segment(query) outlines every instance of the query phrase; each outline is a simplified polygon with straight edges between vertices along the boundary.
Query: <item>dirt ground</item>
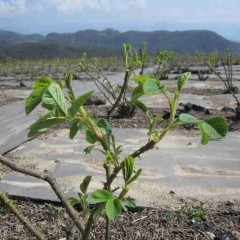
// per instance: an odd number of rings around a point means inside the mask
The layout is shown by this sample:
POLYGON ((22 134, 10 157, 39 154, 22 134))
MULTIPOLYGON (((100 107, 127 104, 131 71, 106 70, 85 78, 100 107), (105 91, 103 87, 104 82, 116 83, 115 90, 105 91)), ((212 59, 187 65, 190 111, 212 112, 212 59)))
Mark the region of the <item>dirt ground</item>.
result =
MULTIPOLYGON (((192 115, 199 119, 207 119, 216 116, 220 116, 225 118, 228 123, 230 132, 235 130, 240 131, 240 121, 235 119, 235 114, 232 109, 214 110, 213 109, 209 110, 194 110, 186 111, 184 107, 180 105, 178 113, 180 114, 184 112, 192 115)), ((135 117, 129 118, 120 118, 120 116, 116 116, 111 119, 111 123, 112 127, 121 128, 144 128, 148 129, 148 123, 145 114, 140 111, 136 111, 135 117)), ((95 118, 102 118, 106 117, 107 109, 106 107, 87 106, 86 108, 89 114, 90 114, 95 118)), ((149 111, 151 111, 153 117, 164 116, 166 120, 162 122, 158 122, 156 125, 156 128, 160 128, 167 124, 167 119, 169 113, 169 109, 163 109, 153 108, 149 111)), ((189 126, 185 127, 180 127, 177 129, 181 129, 196 130, 190 126, 189 126)))
MULTIPOLYGON (((22 100, 21 98, 10 97, 8 96, 8 92, 6 91, 13 89, 19 89, 20 87, 13 86, 1 85, 0 86, 0 107, 2 107, 2 106, 10 104, 17 101, 22 100)), ((25 88, 24 88, 22 89, 27 89, 25 88)))
MULTIPOLYGON (((119 218, 111 223, 112 228, 111 233, 113 240, 118 239, 123 239, 130 240, 134 239, 185 240, 240 240, 240 202, 236 202, 232 201, 223 203, 205 203, 202 207, 199 202, 180 199, 178 200, 182 203, 174 206, 159 206, 159 209, 146 209, 135 211, 123 212, 119 218)), ((44 203, 36 203, 29 201, 15 201, 19 208, 34 224, 46 234, 47 239, 58 240, 66 237, 65 231, 73 225, 65 211, 62 207, 44 203)), ((30 233, 26 231, 23 225, 7 208, 4 204, 0 202, 0 240, 34 240, 30 233)), ((235 114, 231 109, 219 110, 204 110, 198 111, 194 110, 184 111, 184 106, 180 106, 179 113, 186 112, 200 119, 204 119, 216 116, 220 116, 225 117, 228 123, 230 131, 240 131, 240 122, 234 119, 235 114)), ((144 114, 137 110, 135 117, 129 118, 124 118, 116 117, 111 120, 112 127, 123 128, 148 128, 147 120, 144 114)), ((214 89, 210 91, 206 89, 189 88, 183 92, 206 96, 218 94, 222 94, 222 89, 214 89)), ((94 224, 93 233, 94 239, 104 239, 104 232, 103 228, 105 220, 103 216, 94 224)), ((106 117, 107 107, 103 107, 89 106, 85 108, 95 118, 101 118, 106 117)), ((0 85, 0 107, 21 99, 15 98, 10 98, 3 92, 8 89, 0 85)), ((168 109, 151 109, 153 117, 164 116, 166 120, 157 124, 158 129, 166 124, 169 111, 168 109)), ((189 125, 183 128, 190 133, 190 134, 195 135, 197 131, 193 126, 189 125)), ((56 128, 61 128, 66 127, 66 125, 60 125, 56 128)), ((182 131, 183 127, 179 127, 177 130, 182 131)))
MULTIPOLYGON (((232 201, 221 203, 207 203, 203 204, 195 201, 187 201, 180 199, 182 203, 176 206, 171 206, 171 209, 162 208, 156 209, 143 209, 136 211, 123 212, 115 221, 111 222, 111 239, 116 240, 123 239, 130 240, 135 239, 150 240, 148 239, 169 240, 207 240, 211 239, 216 240, 240 240, 240 203, 232 201)), ((65 239, 66 235, 65 231, 72 228, 73 224, 63 208, 58 205, 36 203, 28 201, 15 201, 22 213, 30 219, 32 223, 44 233, 48 239, 54 240, 65 239)), ((5 205, 0 202, 0 240, 11 240, 15 239, 22 240, 34 240, 35 238, 25 229, 23 225, 11 212, 5 205)), ((93 230, 93 239, 104 240, 104 227, 105 219, 103 215, 98 220, 94 225, 93 230)))

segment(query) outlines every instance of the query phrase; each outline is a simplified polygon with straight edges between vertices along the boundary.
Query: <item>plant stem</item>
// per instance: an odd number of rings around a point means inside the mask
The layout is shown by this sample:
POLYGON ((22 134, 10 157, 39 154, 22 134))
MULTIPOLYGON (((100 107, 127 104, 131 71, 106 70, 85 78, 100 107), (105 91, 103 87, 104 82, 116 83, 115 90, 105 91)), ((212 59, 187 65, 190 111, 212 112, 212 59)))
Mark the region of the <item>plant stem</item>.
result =
MULTIPOLYGON (((92 211, 90 215, 85 228, 83 233, 83 237, 82 240, 88 240, 90 235, 91 229, 93 223, 94 217, 93 217, 96 211, 98 210, 99 206, 98 204, 92 211)), ((114 180, 115 179, 117 175, 123 167, 124 165, 123 161, 121 164, 115 167, 112 173, 108 176, 108 180, 104 183, 104 189, 106 190, 111 188, 111 185, 114 180)))
POLYGON ((111 236, 110 225, 110 221, 108 217, 107 218, 107 214, 105 217, 106 221, 106 225, 105 230, 106 228, 105 236, 105 240, 110 240, 111 236))
MULTIPOLYGON (((240 102, 238 98, 235 93, 234 93, 232 88, 234 87, 232 86, 233 87, 229 87, 229 85, 225 83, 227 82, 229 81, 226 79, 226 82, 225 81, 221 76, 211 65, 207 63, 209 67, 220 79, 224 84, 226 89, 227 90, 228 90, 235 100, 237 104, 237 109, 240 109, 240 102)), ((224 66, 226 77, 227 78, 228 78, 228 75, 223 61, 222 60, 222 65, 224 66)))
POLYGON ((131 74, 131 72, 128 68, 125 73, 124 82, 120 93, 114 104, 108 112, 107 115, 107 120, 109 121, 111 115, 117 107, 119 104, 121 100, 124 93, 125 92, 128 85, 129 78, 131 74))
MULTIPOLYGON (((174 121, 170 119, 169 123, 168 124, 164 130, 162 132, 158 140, 159 141, 155 141, 151 140, 149 141, 144 145, 130 155, 130 156, 134 158, 139 157, 140 157, 140 155, 149 150, 153 149, 156 144, 160 141, 161 141, 164 136, 165 136, 167 132, 171 130, 173 125, 172 124, 173 122, 174 121)), ((174 119, 175 115, 174 115, 173 119, 174 119)))
POLYGON ((46 239, 42 232, 35 228, 33 226, 29 220, 25 217, 24 216, 17 208, 7 196, 4 192, 0 191, 0 197, 5 204, 14 212, 15 216, 17 216, 20 221, 28 228, 30 232, 32 232, 35 237, 39 240, 44 240, 46 239))
MULTIPOLYGON (((110 238, 110 221, 108 217, 107 216, 106 214, 105 216, 106 223, 105 228, 106 232, 105 233, 105 240, 109 240, 110 238)), ((105 163, 104 166, 104 167, 106 171, 106 176, 107 182, 108 182, 110 175, 110 169, 109 165, 105 163)), ((110 191, 111 191, 111 185, 109 185, 108 187, 107 185, 107 190, 110 191)))
POLYGON ((80 232, 83 233, 84 225, 80 219, 78 219, 78 216, 74 208, 72 207, 64 193, 62 191, 56 180, 49 171, 45 171, 42 173, 40 173, 32 169, 29 169, 19 166, 6 158, 2 156, 0 156, 0 163, 1 163, 6 166, 15 171, 21 173, 37 178, 49 183, 55 193, 58 197, 65 208, 70 217, 76 225, 80 232))

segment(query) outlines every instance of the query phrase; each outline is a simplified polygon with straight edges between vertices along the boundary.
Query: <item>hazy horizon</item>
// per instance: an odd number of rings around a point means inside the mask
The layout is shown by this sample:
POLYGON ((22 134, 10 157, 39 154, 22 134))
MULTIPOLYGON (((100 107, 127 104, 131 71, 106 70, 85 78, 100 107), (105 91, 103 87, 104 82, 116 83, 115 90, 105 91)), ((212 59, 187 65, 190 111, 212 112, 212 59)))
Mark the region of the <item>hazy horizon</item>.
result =
POLYGON ((103 30, 107 28, 112 28, 123 32, 131 30, 142 31, 149 31, 164 30, 173 31, 196 30, 209 30, 217 33, 227 39, 240 42, 240 33, 239 29, 240 19, 238 14, 240 11, 240 1, 236 0, 203 0, 197 3, 190 0, 170 0, 166 1, 158 0, 92 0, 85 1, 81 0, 51 0, 47 1, 41 0, 0 0, 0 29, 27 34, 37 33, 45 35, 52 32, 65 33, 69 33, 87 29, 103 30))

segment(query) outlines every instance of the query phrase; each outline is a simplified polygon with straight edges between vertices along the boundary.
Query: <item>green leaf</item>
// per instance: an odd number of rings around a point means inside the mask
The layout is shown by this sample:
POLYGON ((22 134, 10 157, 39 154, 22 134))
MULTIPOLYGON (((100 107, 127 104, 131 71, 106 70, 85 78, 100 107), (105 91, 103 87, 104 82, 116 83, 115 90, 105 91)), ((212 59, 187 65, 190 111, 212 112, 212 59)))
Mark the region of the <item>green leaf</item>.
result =
POLYGON ((112 193, 106 190, 102 189, 101 190, 97 190, 91 194, 91 198, 94 203, 100 203, 107 202, 108 200, 113 198, 113 197, 112 193))
POLYGON ((72 86, 73 72, 71 71, 67 73, 65 77, 65 84, 67 88, 67 89, 72 90, 72 86))
POLYGON ((156 80, 160 81, 158 79, 152 76, 144 75, 138 75, 140 76, 136 76, 131 79, 134 81, 140 83, 144 83, 148 80, 154 79, 152 80, 156 80))
POLYGON ((70 134, 69 135, 70 139, 73 139, 76 135, 78 131, 79 130, 78 125, 79 122, 77 121, 75 122, 73 122, 70 129, 70 134))
POLYGON ((203 131, 201 131, 202 136, 201 141, 201 142, 203 145, 207 145, 209 143, 210 139, 210 137, 203 131))
POLYGON ((34 88, 46 88, 50 86, 53 82, 53 80, 51 78, 47 77, 43 77, 38 79, 37 79, 33 85, 31 86, 34 88))
POLYGON ((75 116, 81 106, 86 102, 87 98, 91 97, 94 91, 91 91, 87 93, 74 100, 70 109, 69 108, 69 113, 71 116, 75 116))
POLYGON ((149 112, 148 111, 148 108, 145 104, 138 100, 134 100, 132 103, 132 104, 145 113, 149 112))
POLYGON ((161 133, 157 131, 153 131, 150 136, 150 139, 157 143, 160 139, 161 135, 161 133))
POLYGON ((97 142, 97 139, 95 134, 90 130, 89 130, 87 131, 86 132, 86 140, 91 144, 93 144, 97 142))
POLYGON ((82 193, 86 194, 89 184, 91 180, 91 176, 86 176, 83 181, 80 185, 80 189, 82 192, 82 193))
POLYGON ((106 206, 106 211, 107 217, 111 220, 113 220, 121 213, 122 209, 122 205, 120 200, 119 199, 115 199, 111 198, 107 201, 106 206))
POLYGON ((165 85, 161 85, 159 80, 155 79, 149 79, 145 81, 143 85, 143 90, 145 95, 155 95, 161 93, 165 90, 166 90, 165 85))
POLYGON ((78 192, 79 197, 79 201, 83 210, 85 215, 88 215, 90 210, 89 204, 86 199, 87 195, 85 195, 85 196, 79 193, 78 192))
POLYGON ((112 132, 111 126, 107 120, 102 118, 97 121, 97 125, 105 130, 105 133, 109 136, 111 136, 112 132))
POLYGON ((180 114, 179 118, 181 122, 189 124, 196 124, 200 122, 202 122, 193 116, 189 114, 183 114, 185 113, 181 114, 180 114))
POLYGON ((164 118, 162 117, 157 117, 153 118, 154 123, 155 122, 160 121, 164 121, 164 118))
POLYGON ((94 147, 94 145, 91 145, 87 147, 84 149, 85 156, 91 155, 91 153, 94 147))
POLYGON ((128 192, 129 192, 129 188, 125 187, 126 188, 123 188, 119 196, 119 198, 121 201, 128 192))
POLYGON ((96 220, 101 214, 104 210, 105 208, 105 204, 106 203, 102 204, 94 211, 93 215, 93 219, 96 220))
POLYGON ((78 204, 81 204, 81 200, 80 202, 79 198, 75 197, 71 197, 68 199, 72 207, 73 206, 74 206, 78 204))
POLYGON ((220 117, 215 117, 203 122, 202 124, 202 128, 205 133, 211 138, 216 139, 220 139, 225 137, 228 131, 228 127, 226 122, 225 119, 224 119, 220 117))
POLYGON ((83 122, 81 120, 78 124, 78 128, 82 131, 87 131, 91 129, 83 122))
POLYGON ((142 96, 143 94, 144 96, 143 85, 144 84, 139 84, 139 86, 137 86, 134 90, 132 94, 132 98, 131 96, 132 101, 136 100, 142 96))
POLYGON ((210 138, 205 132, 202 126, 203 122, 199 122, 201 123, 198 123, 198 128, 200 129, 202 136, 201 142, 203 145, 207 145, 209 143, 210 139, 210 138))
POLYGON ((122 206, 123 205, 130 208, 135 208, 137 205, 136 199, 128 197, 129 198, 125 198, 122 202, 122 206))
POLYGON ((55 108, 59 110, 60 112, 66 116, 67 114, 67 108, 65 99, 61 88, 60 88, 58 84, 54 83, 52 83, 47 89, 44 93, 42 99, 42 106, 50 110, 52 110, 55 108))
POLYGON ((41 104, 43 94, 46 89, 41 87, 42 88, 37 88, 30 94, 25 103, 25 110, 27 115, 35 109, 40 102, 41 104))
POLYGON ((133 173, 135 160, 134 159, 133 157, 126 157, 124 160, 124 166, 122 172, 123 170, 123 176, 126 183, 128 182, 128 181, 131 177, 133 173))
POLYGON ((178 92, 180 93, 185 84, 189 79, 191 77, 191 73, 189 72, 185 72, 187 73, 183 73, 180 77, 178 81, 177 88, 178 92))
POLYGON ((115 162, 112 156, 112 155, 108 149, 107 152, 106 159, 108 163, 110 163, 114 164, 115 162))
POLYGON ((65 121, 65 117, 61 117, 57 118, 56 117, 52 117, 51 113, 49 113, 45 115, 36 122, 30 126, 30 130, 28 134, 28 137, 35 137, 40 134, 44 132, 49 128, 57 124, 61 123, 65 121))
POLYGON ((64 86, 63 84, 63 81, 61 79, 57 79, 56 82, 60 87, 62 90, 64 86))
POLYGON ((142 169, 138 169, 137 171, 132 178, 130 178, 127 182, 128 185, 132 183, 139 177, 142 172, 142 169))

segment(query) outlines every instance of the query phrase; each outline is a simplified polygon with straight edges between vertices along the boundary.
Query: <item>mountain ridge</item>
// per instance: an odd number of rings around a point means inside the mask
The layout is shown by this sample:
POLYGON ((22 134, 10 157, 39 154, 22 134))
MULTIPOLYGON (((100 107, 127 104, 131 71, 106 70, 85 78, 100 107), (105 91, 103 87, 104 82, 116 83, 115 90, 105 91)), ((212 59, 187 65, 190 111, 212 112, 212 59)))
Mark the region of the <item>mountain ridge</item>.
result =
POLYGON ((122 44, 127 43, 131 43, 134 47, 139 48, 143 42, 148 42, 148 49, 150 53, 154 53, 161 48, 175 51, 176 52, 184 54, 194 54, 198 51, 203 51, 207 53, 216 50, 222 52, 227 48, 231 49, 234 52, 240 53, 240 42, 236 42, 228 40, 212 31, 204 30, 170 31, 163 30, 155 31, 133 31, 122 32, 109 28, 101 31, 90 29, 78 31, 71 33, 50 33, 46 35, 36 34, 29 34, 25 35, 16 32, 0 30, 0 55, 19 58, 34 58, 65 57, 79 57, 83 51, 90 52, 90 55, 101 56, 106 56, 120 54, 122 44), (47 48, 50 52, 46 52, 43 48, 47 48), (31 55, 31 49, 35 53, 31 55), (14 57, 14 50, 17 51, 14 57))

